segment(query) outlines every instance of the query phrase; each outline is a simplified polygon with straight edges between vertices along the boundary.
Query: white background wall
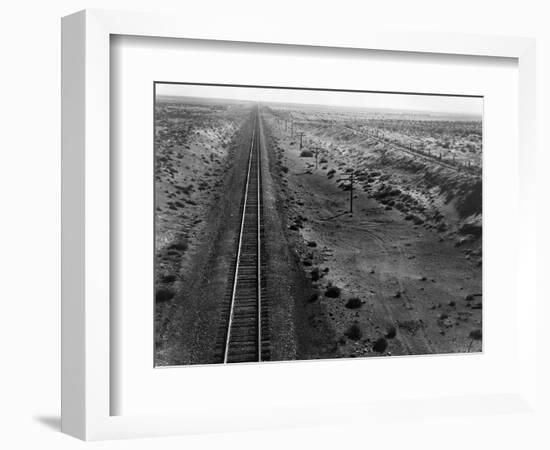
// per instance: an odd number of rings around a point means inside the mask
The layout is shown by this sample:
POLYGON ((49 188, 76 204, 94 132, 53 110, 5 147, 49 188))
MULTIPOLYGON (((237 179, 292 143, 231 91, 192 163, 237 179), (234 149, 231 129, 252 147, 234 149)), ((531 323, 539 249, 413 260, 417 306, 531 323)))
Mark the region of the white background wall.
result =
MULTIPOLYGON (((280 23, 282 27, 297 27, 309 22, 326 29, 327 33, 337 33, 340 27, 368 28, 370 24, 387 24, 387 28, 529 36, 538 38, 538 113, 540 224, 548 226, 549 185, 547 173, 549 140, 545 134, 550 118, 550 16, 543 1, 464 0, 449 2, 439 0, 345 1, 219 1, 65 0, 43 1, 21 0, 3 4, 0 13, 1 78, 0 113, 0 194, 2 201, 0 228, 0 340, 2 349, 0 379, 0 447, 5 449, 30 448, 80 449, 84 444, 59 433, 60 260, 59 256, 60 234, 60 17, 85 7, 139 10, 175 10, 197 16, 197 20, 206 20, 212 14, 225 15, 230 22, 237 14, 280 23)), ((170 448, 308 448, 409 448, 482 449, 548 448, 550 440, 546 431, 550 417, 534 416, 475 417, 424 421, 413 420, 374 426, 366 422, 363 428, 332 427, 146 440, 95 443, 94 448, 149 448, 156 446, 170 448)), ((548 308, 541 304, 541 379, 547 382, 550 378, 546 344, 550 344, 549 333, 544 329, 548 308)), ((548 248, 548 237, 539 234, 540 262, 548 248)), ((542 386, 541 397, 550 406, 549 388, 542 386)))

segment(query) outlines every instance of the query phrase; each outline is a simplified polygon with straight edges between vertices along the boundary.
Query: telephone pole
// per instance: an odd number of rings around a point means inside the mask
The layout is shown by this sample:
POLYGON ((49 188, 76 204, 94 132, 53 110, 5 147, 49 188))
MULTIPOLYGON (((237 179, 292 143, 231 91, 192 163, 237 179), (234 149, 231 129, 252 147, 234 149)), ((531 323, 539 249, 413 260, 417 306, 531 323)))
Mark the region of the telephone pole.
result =
POLYGON ((305 133, 303 132, 296 132, 296 133, 300 138, 300 145, 299 149, 302 150, 302 139, 305 133))
POLYGON ((354 176, 354 172, 351 172, 348 176, 347 178, 343 178, 336 180, 339 181, 347 181, 349 182, 350 190, 350 213, 353 213, 353 196, 354 176))
POLYGON ((315 152, 316 170, 318 169, 318 157, 320 148, 318 147, 314 147, 313 150, 315 152))
POLYGON ((319 148, 316 147, 315 149, 315 153, 316 167, 316 171, 318 168, 318 158, 319 148))

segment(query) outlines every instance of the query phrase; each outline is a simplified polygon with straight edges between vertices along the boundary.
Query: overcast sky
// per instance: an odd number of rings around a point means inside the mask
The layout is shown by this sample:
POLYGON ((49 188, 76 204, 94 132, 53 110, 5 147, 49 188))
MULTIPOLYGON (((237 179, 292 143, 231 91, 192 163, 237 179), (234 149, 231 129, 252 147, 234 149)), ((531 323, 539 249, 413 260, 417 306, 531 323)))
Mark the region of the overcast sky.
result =
POLYGON ((393 109, 398 110, 413 110, 427 112, 470 115, 481 118, 483 110, 483 98, 452 97, 429 95, 413 95, 378 93, 339 92, 318 90, 314 91, 307 91, 291 89, 275 89, 240 87, 185 85, 172 84, 156 84, 156 95, 200 97, 237 100, 328 105, 367 108, 393 109))

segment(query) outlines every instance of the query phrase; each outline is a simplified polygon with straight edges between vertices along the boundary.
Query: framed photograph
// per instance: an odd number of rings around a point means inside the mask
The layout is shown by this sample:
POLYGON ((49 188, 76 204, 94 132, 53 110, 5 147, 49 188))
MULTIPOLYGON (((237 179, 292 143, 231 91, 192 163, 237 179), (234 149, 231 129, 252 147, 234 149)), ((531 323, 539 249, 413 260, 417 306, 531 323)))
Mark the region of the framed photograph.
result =
POLYGON ((92 10, 65 17, 62 23, 63 185, 62 430, 86 440, 290 426, 392 417, 396 401, 402 414, 486 414, 529 411, 535 396, 536 310, 532 266, 534 211, 529 179, 534 170, 534 41, 520 38, 373 31, 332 36, 316 29, 281 31, 273 27, 203 27, 189 18, 92 10))

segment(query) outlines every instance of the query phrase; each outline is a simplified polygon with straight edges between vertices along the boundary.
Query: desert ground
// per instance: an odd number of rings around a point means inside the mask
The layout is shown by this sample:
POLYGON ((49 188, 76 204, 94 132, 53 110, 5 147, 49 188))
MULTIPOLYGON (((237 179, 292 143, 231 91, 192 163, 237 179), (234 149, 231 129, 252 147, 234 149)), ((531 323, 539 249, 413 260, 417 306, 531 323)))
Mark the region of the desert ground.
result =
MULTIPOLYGON (((271 356, 272 361, 325 358, 416 355, 482 351, 482 119, 430 113, 359 109, 290 104, 264 103, 259 108, 263 197, 271 356)), ((248 102, 165 97, 157 99, 155 123, 156 192, 155 241, 156 292, 155 323, 156 366, 216 363, 215 342, 219 332, 222 305, 229 286, 247 158, 246 149, 252 132, 255 104, 248 102)))

